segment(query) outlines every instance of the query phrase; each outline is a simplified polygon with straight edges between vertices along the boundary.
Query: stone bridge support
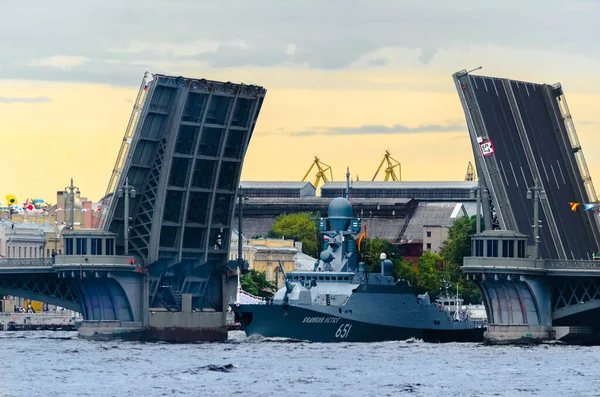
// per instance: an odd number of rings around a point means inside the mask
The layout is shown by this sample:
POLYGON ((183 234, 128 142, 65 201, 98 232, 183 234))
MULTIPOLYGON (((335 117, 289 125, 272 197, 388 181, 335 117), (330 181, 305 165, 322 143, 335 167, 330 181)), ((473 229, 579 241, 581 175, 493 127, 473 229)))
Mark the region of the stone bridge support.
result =
POLYGON ((473 275, 482 295, 488 316, 488 329, 485 334, 486 341, 493 344, 516 343, 526 343, 539 342, 552 339, 552 324, 550 299, 551 289, 549 283, 543 277, 527 275, 520 275, 501 273, 487 273, 478 276, 473 275))

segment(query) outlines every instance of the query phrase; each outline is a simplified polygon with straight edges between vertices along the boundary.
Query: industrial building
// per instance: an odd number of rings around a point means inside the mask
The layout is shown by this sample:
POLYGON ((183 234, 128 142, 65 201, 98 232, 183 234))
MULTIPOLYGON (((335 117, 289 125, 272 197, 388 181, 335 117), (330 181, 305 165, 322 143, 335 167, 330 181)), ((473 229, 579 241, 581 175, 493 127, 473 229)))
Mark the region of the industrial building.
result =
MULTIPOLYGON (((456 201, 467 200, 472 201, 471 192, 477 186, 477 182, 470 181, 371 181, 357 181, 352 183, 351 198, 411 198, 422 201, 456 201)), ((321 197, 333 198, 343 196, 346 188, 346 182, 327 182, 320 188, 321 197)))
MULTIPOLYGON (((417 259, 425 249, 437 252, 455 218, 465 215, 475 215, 476 204, 471 192, 477 185, 472 181, 424 182, 352 182, 350 197, 353 207, 353 216, 362 219, 367 226, 367 234, 369 238, 380 238, 399 246, 403 257, 417 259), (430 229, 425 232, 425 225, 430 229), (428 235, 427 231, 434 234, 428 235)), ((249 192, 243 196, 243 225, 242 232, 245 238, 257 238, 266 237, 277 216, 284 214, 307 212, 315 214, 315 220, 326 214, 329 204, 333 198, 345 195, 346 182, 327 182, 320 188, 321 196, 304 195, 313 185, 307 182, 241 182, 242 192, 249 192)), ((239 204, 238 199, 232 228, 238 228, 239 204)), ((319 253, 309 253, 317 259, 319 253)))
POLYGON ((268 181, 246 181, 240 183, 241 196, 246 197, 260 197, 264 198, 271 197, 316 197, 316 188, 309 182, 290 182, 268 181))

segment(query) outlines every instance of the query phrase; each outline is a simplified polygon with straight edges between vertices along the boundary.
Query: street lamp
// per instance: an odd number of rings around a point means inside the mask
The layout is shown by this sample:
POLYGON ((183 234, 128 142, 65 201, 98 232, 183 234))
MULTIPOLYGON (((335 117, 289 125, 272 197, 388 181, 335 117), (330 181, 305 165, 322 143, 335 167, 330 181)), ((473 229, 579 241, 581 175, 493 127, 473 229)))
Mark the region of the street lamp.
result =
POLYGON ((74 207, 75 195, 78 199, 80 196, 80 192, 79 188, 73 185, 73 178, 71 178, 70 185, 64 188, 64 194, 68 196, 70 207, 70 212, 69 229, 72 230, 74 229, 74 207))
POLYGON ((243 268, 243 262, 242 241, 242 237, 243 215, 243 203, 248 197, 244 197, 241 185, 238 190, 238 205, 239 209, 238 224, 238 267, 241 271, 243 268))
POLYGON ((129 218, 129 198, 136 198, 136 192, 133 186, 129 184, 128 178, 126 178, 125 185, 118 189, 118 198, 122 198, 124 195, 124 255, 128 255, 128 248, 129 218))
POLYGON ((541 227, 539 217, 539 201, 546 198, 546 194, 542 187, 538 185, 538 181, 536 177, 533 187, 528 188, 527 193, 527 200, 533 200, 533 226, 534 238, 533 259, 538 259, 539 241, 539 233, 538 229, 541 227))

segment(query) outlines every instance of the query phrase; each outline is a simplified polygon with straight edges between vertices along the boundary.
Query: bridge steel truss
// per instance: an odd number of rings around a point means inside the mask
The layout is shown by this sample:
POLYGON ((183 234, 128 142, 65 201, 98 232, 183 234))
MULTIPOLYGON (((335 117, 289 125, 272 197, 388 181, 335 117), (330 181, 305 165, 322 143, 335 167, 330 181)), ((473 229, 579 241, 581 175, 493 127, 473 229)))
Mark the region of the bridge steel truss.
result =
POLYGON ((5 295, 21 297, 59 306, 81 313, 85 320, 116 320, 132 322, 139 313, 134 313, 135 308, 131 307, 130 300, 119 276, 113 278, 108 272, 71 271, 58 273, 51 269, 46 272, 40 268, 38 272, 12 273, 0 273, 0 296, 5 295))
MULTIPOLYGON (((130 224, 129 253, 134 255, 137 261, 149 270, 151 299, 154 306, 173 306, 176 310, 181 302, 181 293, 191 293, 193 308, 210 307, 219 310, 223 309, 222 276, 228 257, 231 223, 244 157, 266 93, 265 89, 258 86, 161 75, 152 75, 147 81, 142 107, 135 123, 135 131, 118 177, 103 226, 105 230, 117 233, 117 253, 123 253, 124 200, 114 195, 127 179, 139 194, 130 200, 130 224)), ((109 190, 114 190, 112 181, 109 190)))
MULTIPOLYGON (((489 204, 484 200, 486 228, 514 230, 530 236, 533 216, 533 204, 525 198, 527 190, 535 185, 535 179, 545 192, 540 201, 540 221, 543 226, 540 233, 540 257, 548 259, 577 259, 589 260, 600 247, 600 233, 597 220, 592 211, 571 212, 569 202, 596 202, 595 192, 560 84, 551 85, 472 75, 464 71, 453 74, 456 86, 465 114, 478 174, 481 182, 489 193, 489 204), (479 144, 492 141, 493 152, 484 154, 479 144)), ((531 235, 528 244, 534 244, 531 235)))

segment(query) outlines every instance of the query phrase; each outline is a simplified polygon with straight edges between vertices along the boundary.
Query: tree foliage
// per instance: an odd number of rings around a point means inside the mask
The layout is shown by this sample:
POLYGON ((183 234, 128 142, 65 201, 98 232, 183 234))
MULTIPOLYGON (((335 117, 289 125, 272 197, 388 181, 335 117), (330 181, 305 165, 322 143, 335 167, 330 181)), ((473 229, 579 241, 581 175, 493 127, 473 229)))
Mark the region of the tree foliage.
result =
POLYGON ((318 215, 313 213, 303 212, 304 213, 284 214, 280 215, 276 218, 272 227, 269 232, 268 237, 273 238, 293 238, 294 240, 302 242, 302 251, 306 254, 318 257, 319 251, 318 241, 319 232, 317 226, 318 215))
POLYGON ((445 262, 444 271, 444 277, 454 290, 457 284, 460 292, 466 303, 472 303, 479 302, 481 298, 478 290, 475 284, 471 280, 467 280, 461 268, 464 256, 470 256, 471 246, 471 235, 475 233, 476 225, 476 217, 464 216, 455 220, 455 221, 448 231, 448 237, 444 242, 440 250, 440 254, 444 257, 445 262))
POLYGON ((274 283, 267 281, 265 273, 257 271, 253 269, 245 273, 241 274, 240 279, 241 285, 243 290, 248 293, 256 296, 263 297, 271 297, 274 293, 276 291, 276 287, 274 283))

